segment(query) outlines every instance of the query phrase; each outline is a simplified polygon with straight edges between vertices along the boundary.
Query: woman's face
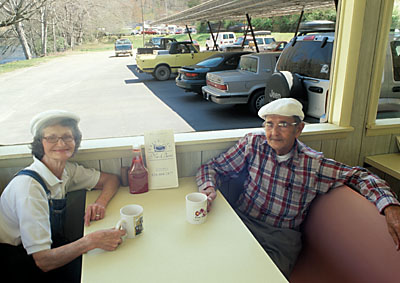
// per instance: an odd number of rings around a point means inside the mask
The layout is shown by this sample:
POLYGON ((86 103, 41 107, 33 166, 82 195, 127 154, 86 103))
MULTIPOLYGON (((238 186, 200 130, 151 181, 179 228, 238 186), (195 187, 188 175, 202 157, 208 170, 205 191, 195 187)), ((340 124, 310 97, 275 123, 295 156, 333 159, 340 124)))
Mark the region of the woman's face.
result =
POLYGON ((60 125, 47 126, 49 127, 44 128, 43 133, 43 137, 42 142, 44 150, 44 157, 60 161, 67 161, 73 155, 75 148, 75 141, 73 136, 72 131, 69 127, 65 127, 60 125))

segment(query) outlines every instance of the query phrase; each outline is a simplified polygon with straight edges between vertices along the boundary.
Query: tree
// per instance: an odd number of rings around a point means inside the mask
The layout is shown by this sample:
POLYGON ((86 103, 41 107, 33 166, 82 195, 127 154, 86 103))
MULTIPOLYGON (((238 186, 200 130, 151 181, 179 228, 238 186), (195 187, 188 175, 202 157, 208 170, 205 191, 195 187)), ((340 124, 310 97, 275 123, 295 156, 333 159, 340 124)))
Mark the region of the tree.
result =
POLYGON ((19 22, 30 19, 30 17, 38 11, 48 0, 0 0, 0 27, 5 27, 14 25, 19 22))

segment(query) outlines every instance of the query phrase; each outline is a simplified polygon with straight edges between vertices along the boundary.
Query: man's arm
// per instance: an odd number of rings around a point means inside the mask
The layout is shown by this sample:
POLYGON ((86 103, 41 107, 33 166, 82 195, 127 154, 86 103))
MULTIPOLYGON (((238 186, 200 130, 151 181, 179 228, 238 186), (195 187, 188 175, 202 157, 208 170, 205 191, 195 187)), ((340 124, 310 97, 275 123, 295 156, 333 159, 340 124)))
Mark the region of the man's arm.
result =
POLYGON ((398 251, 400 250, 400 206, 396 205, 390 205, 385 208, 383 212, 385 215, 386 220, 388 227, 389 232, 392 237, 394 241, 398 251))
POLYGON ((246 163, 246 158, 251 148, 251 143, 253 135, 247 135, 242 138, 232 147, 226 152, 221 154, 217 157, 212 159, 206 163, 201 166, 196 175, 196 182, 200 191, 208 196, 208 210, 210 210, 212 202, 216 197, 216 179, 217 175, 227 175, 238 174, 245 167, 246 163))
POLYGON ((94 189, 101 189, 102 191, 95 203, 88 205, 85 214, 85 218, 84 216, 86 226, 90 225, 90 221, 99 220, 104 218, 105 214, 105 209, 107 205, 117 191, 119 187, 120 183, 119 178, 115 175, 107 173, 101 172, 99 180, 94 189))

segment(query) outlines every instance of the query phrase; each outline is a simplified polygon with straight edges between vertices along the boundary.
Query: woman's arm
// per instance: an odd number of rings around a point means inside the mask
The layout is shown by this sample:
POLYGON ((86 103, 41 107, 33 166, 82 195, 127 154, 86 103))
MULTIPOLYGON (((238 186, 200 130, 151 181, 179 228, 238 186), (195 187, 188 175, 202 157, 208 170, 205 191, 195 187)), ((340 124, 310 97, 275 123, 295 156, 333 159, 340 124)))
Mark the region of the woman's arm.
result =
POLYGON ((102 230, 91 233, 69 244, 52 249, 40 251, 32 254, 34 260, 36 264, 42 271, 47 272, 65 265, 81 255, 95 248, 100 248, 109 251, 115 250, 122 241, 121 237, 126 234, 125 230, 120 230, 111 229, 107 230, 102 230))
POLYGON ((102 191, 95 203, 88 205, 86 210, 84 219, 86 226, 90 225, 90 221, 99 220, 104 218, 105 214, 105 209, 107 205, 117 191, 119 187, 120 183, 118 176, 112 174, 101 172, 99 180, 94 189, 101 189, 102 191))

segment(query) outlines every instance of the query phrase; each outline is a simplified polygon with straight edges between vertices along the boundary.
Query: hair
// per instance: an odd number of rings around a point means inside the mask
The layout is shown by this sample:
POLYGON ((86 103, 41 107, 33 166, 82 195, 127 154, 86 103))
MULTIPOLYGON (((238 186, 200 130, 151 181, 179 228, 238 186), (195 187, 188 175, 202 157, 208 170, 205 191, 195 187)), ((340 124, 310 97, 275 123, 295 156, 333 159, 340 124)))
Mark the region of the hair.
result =
POLYGON ((299 116, 293 116, 294 119, 296 124, 297 124, 297 125, 302 123, 303 122, 299 116))
POLYGON ((82 134, 78 127, 78 122, 73 119, 65 119, 61 120, 53 120, 43 124, 36 132, 33 141, 30 145, 33 156, 40 160, 44 157, 44 148, 42 143, 43 139, 43 130, 47 127, 57 125, 61 125, 61 126, 70 128, 75 141, 75 147, 73 155, 77 152, 82 140, 82 134))

